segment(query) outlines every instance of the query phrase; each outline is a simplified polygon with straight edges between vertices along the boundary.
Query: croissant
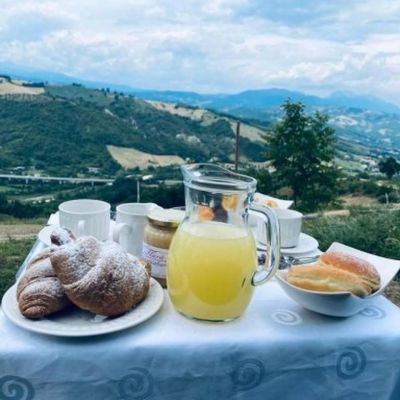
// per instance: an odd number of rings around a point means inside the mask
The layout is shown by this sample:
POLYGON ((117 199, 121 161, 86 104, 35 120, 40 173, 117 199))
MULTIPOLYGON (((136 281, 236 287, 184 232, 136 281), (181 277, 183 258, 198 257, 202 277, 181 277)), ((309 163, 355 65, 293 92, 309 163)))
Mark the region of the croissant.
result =
MULTIPOLYGON (((17 285, 17 300, 20 311, 26 318, 38 319, 53 313, 59 311, 69 305, 70 303, 64 292, 64 290, 52 267, 50 260, 50 256, 55 249, 51 247, 41 252, 32 259, 29 263, 24 274, 17 285)), ((70 231, 59 228, 51 234, 51 240, 52 244, 59 245, 65 244, 75 239, 70 231)))
POLYGON ((65 293, 72 302, 79 307, 94 313, 106 316, 116 316, 124 313, 144 299, 149 289, 149 275, 140 261, 135 257, 127 253, 115 242, 100 242, 92 236, 78 238, 75 242, 57 248, 51 255, 51 262, 55 272, 62 283, 65 293))

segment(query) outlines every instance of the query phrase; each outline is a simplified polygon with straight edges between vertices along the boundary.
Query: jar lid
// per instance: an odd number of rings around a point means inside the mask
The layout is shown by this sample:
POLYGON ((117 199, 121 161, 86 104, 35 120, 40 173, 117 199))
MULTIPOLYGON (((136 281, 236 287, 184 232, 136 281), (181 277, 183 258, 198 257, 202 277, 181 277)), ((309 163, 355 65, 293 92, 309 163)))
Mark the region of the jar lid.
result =
POLYGON ((185 211, 174 209, 158 209, 150 212, 148 219, 151 223, 161 226, 175 228, 177 228, 182 221, 185 215, 185 211))

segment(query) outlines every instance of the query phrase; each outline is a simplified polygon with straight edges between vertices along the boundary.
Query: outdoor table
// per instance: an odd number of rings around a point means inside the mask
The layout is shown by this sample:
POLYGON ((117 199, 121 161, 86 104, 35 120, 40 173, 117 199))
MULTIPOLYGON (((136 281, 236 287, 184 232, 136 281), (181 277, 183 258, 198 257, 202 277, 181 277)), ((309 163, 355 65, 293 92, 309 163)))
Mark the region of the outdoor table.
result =
POLYGON ((400 313, 398 308, 382 296, 370 300, 364 310, 351 318, 334 318, 320 315, 306 310, 285 295, 276 281, 272 281, 256 288, 252 301, 242 317, 229 323, 208 323, 188 319, 174 311, 165 290, 163 307, 155 316, 144 323, 117 333, 83 338, 66 338, 33 333, 13 325, 0 310, 0 399, 51 399, 92 399, 96 400, 125 399, 188 399, 192 400, 235 399, 342 399, 361 400, 400 399, 400 313))

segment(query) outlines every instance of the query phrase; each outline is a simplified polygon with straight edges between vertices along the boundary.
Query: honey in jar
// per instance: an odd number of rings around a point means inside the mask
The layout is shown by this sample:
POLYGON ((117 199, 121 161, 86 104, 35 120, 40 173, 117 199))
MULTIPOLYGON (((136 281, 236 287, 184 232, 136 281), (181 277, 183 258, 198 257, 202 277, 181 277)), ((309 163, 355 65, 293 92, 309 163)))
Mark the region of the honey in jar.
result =
POLYGON ((148 222, 145 228, 143 246, 143 251, 142 255, 144 259, 150 263, 152 267, 152 277, 156 279, 165 289, 166 285, 166 270, 167 260, 170 244, 177 228, 183 219, 185 214, 184 211, 175 209, 162 209, 152 211, 147 218, 148 222))

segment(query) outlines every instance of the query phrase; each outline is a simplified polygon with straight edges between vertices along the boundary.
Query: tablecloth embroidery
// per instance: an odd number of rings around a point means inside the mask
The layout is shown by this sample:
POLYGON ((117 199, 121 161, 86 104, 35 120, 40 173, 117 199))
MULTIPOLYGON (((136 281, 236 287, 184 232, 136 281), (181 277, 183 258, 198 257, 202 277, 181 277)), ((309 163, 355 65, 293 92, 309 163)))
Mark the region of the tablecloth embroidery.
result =
POLYGON ((22 377, 13 375, 6 375, 0 378, 0 400, 30 400, 34 399, 35 393, 33 386, 30 381, 22 377))

